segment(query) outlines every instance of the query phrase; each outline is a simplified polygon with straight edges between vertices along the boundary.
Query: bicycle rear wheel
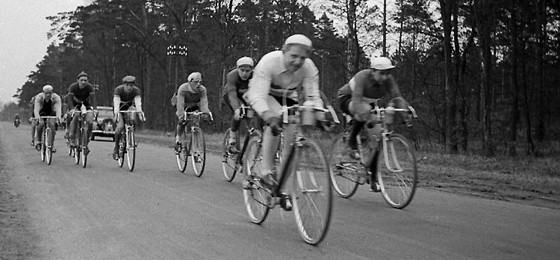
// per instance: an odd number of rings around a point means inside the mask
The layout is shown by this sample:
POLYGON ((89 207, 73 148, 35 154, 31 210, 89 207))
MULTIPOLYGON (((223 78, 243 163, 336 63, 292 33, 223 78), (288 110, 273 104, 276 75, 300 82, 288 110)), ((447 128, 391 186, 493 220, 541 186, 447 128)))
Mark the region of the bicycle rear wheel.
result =
POLYGON ((380 165, 382 162, 387 167, 378 167, 378 178, 383 197, 388 204, 394 208, 401 209, 407 206, 413 199, 417 186, 418 177, 416 161, 414 153, 411 148, 410 144, 405 137, 399 134, 390 134, 385 146, 383 147, 384 161, 378 160, 380 165))
POLYGON ((262 151, 260 141, 258 138, 252 138, 247 145, 244 167, 245 166, 246 180, 250 182, 250 188, 246 189, 243 189, 244 201, 251 222, 258 224, 263 223, 267 216, 270 209, 268 205, 271 198, 270 193, 265 190, 256 179, 257 173, 261 171, 262 157, 262 151))
POLYGON ((44 143, 46 144, 45 155, 45 159, 48 165, 51 165, 52 161, 52 148, 53 144, 51 142, 52 130, 48 129, 46 132, 46 139, 44 139, 44 143))
POLYGON ((329 228, 332 211, 332 203, 331 180, 329 170, 329 165, 320 146, 313 140, 306 139, 300 141, 301 145, 296 147, 294 160, 295 166, 293 172, 293 193, 292 198, 294 213, 299 232, 302 238, 309 244, 315 245, 321 242, 327 233, 329 228))
POLYGON ((77 165, 80 163, 81 153, 81 149, 79 145, 77 145, 73 147, 73 153, 76 166, 77 165))
POLYGON ((127 135, 126 136, 127 142, 126 151, 127 163, 129 171, 133 172, 135 165, 135 155, 136 149, 134 131, 129 131, 127 135))
POLYGON ((205 141, 202 129, 196 127, 191 135, 191 141, 190 145, 191 157, 195 174, 197 177, 201 177, 204 171, 206 158, 206 152, 205 141))
POLYGON ((347 144, 348 134, 344 133, 336 137, 336 138, 330 148, 329 164, 330 166, 330 175, 333 186, 334 189, 339 196, 343 198, 350 198, 356 191, 358 187, 360 174, 364 172, 360 161, 350 158, 347 144))
MULTIPOLYGON (((228 150, 229 144, 229 140, 231 132, 231 129, 228 129, 224 137, 222 144, 222 152, 223 156, 222 161, 222 166, 224 177, 226 181, 231 182, 234 178, 237 172, 237 159, 239 155, 238 153, 232 153, 228 150)), ((238 146, 238 141, 237 144, 238 146)))
POLYGON ((179 152, 176 152, 176 159, 178 168, 181 173, 184 173, 187 167, 188 157, 189 156, 188 145, 182 144, 181 143, 181 148, 179 152))

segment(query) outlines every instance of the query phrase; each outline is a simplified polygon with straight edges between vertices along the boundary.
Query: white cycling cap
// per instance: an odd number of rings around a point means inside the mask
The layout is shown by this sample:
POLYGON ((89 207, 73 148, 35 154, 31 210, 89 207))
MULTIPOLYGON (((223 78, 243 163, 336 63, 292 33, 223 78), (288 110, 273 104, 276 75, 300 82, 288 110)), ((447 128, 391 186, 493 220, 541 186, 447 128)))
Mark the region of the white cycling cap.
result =
POLYGON ((254 66, 254 62, 252 58, 248 57, 243 57, 239 59, 238 59, 236 63, 237 67, 239 68, 241 66, 249 66, 253 67, 254 66))
POLYGON ((386 70, 395 68, 395 67, 389 59, 385 57, 375 57, 377 58, 373 58, 371 62, 371 68, 378 70, 386 70))
POLYGON ((43 92, 51 92, 53 91, 53 87, 50 85, 46 85, 42 88, 43 92))
POLYGON ((310 39, 304 35, 300 34, 294 34, 286 39, 284 45, 294 44, 298 44, 306 46, 310 48, 312 48, 312 43, 310 39))
POLYGON ((201 81, 202 80, 202 76, 200 72, 195 72, 191 73, 188 77, 187 80, 189 82, 196 79, 197 80, 201 81))

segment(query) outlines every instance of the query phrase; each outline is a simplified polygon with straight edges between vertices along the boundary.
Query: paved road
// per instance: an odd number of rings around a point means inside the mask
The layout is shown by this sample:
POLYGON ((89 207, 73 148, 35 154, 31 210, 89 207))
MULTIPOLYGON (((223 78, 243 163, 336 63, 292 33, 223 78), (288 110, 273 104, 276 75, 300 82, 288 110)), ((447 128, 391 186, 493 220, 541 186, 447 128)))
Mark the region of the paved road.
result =
POLYGON ((246 216, 239 179, 229 184, 222 179, 219 156, 212 155, 202 178, 197 178, 189 167, 185 175, 177 171, 172 148, 140 143, 136 170, 132 173, 118 167, 111 158, 112 142, 92 141, 88 168, 83 169, 66 156, 60 133, 56 143, 60 151, 55 154, 51 167, 40 162, 39 154, 28 145, 28 126, 16 129, 8 123, 0 123, 0 145, 9 148, 7 167, 12 169, 13 183, 24 194, 33 222, 33 229, 40 237, 38 256, 45 259, 373 259, 556 259, 560 254, 560 212, 556 210, 454 195, 435 191, 420 189, 411 205, 404 210, 390 209, 379 195, 367 192, 363 186, 351 200, 335 198, 331 228, 325 240, 317 247, 307 245, 299 237, 292 214, 276 208, 262 226, 251 224, 246 216))

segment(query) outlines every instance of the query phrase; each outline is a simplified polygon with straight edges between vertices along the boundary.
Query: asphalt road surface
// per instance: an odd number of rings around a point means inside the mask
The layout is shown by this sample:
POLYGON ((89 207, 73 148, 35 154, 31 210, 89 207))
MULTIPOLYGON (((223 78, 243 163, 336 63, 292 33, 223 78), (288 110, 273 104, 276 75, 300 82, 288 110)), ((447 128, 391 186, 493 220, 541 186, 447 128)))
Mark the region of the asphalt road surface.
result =
POLYGON ((136 169, 131 173, 111 159, 112 141, 92 141, 87 169, 76 165, 68 155, 60 131, 56 143, 58 150, 50 167, 40 161, 39 153, 29 145, 29 126, 15 127, 3 121, 0 125, 0 145, 8 151, 6 161, 16 189, 23 193, 32 221, 32 230, 40 236, 37 255, 43 259, 557 259, 560 255, 560 212, 557 210, 463 196, 431 190, 419 189, 413 202, 404 210, 391 209, 383 200, 380 194, 370 193, 365 186, 360 187, 357 194, 348 200, 335 197, 331 227, 325 239, 319 246, 308 246, 299 236, 292 213, 275 208, 261 226, 249 222, 243 202, 240 178, 236 178, 232 183, 225 182, 222 176, 220 156, 211 155, 203 176, 199 178, 195 176, 190 165, 185 174, 178 172, 172 149, 165 145, 139 144, 136 169))

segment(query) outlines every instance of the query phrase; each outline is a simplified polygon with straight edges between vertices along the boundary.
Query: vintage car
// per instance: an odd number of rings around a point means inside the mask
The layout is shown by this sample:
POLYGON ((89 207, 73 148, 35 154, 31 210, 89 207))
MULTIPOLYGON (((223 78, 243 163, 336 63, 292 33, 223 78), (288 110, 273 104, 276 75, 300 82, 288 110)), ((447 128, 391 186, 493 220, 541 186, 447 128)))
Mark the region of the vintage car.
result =
POLYGON ((97 137, 109 137, 114 138, 114 131, 116 126, 114 120, 113 111, 113 107, 103 106, 97 106, 98 115, 95 121, 93 122, 91 139, 93 140, 97 137))

